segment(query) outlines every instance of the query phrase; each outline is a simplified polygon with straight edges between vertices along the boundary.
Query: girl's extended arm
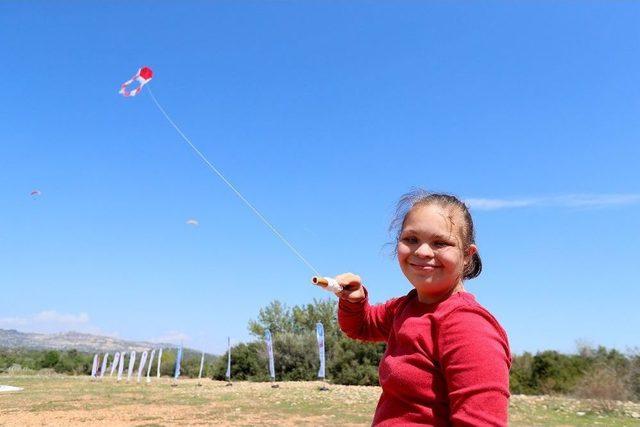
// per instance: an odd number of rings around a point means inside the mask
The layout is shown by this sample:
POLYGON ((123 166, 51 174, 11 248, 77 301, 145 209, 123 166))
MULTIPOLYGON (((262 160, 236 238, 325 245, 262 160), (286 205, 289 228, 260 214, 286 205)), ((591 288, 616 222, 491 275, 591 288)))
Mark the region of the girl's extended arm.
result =
POLYGON ((367 341, 386 341, 392 327, 394 300, 379 305, 371 306, 368 301, 368 293, 362 284, 359 276, 349 273, 338 275, 335 279, 345 289, 335 294, 340 298, 338 309, 338 319, 340 327, 345 334, 351 338, 367 341))

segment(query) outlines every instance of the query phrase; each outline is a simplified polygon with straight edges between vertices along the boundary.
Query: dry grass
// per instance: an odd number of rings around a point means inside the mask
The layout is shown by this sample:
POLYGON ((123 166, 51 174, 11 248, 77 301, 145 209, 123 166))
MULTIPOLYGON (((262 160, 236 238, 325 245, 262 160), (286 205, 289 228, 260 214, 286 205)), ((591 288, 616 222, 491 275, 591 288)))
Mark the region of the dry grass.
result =
MULTIPOLYGON (((241 382, 228 387, 222 382, 202 380, 202 386, 197 386, 197 380, 181 380, 177 387, 171 387, 169 378, 148 384, 118 383, 110 379, 94 382, 86 377, 55 376, 0 376, 0 383, 25 388, 23 392, 0 394, 0 425, 107 425, 112 426, 125 425, 148 426, 171 425, 226 425, 239 426, 262 425, 295 426, 302 425, 369 425, 381 390, 377 387, 365 387, 330 385, 328 391, 317 390, 321 383, 307 382, 284 382, 275 390, 269 384, 241 382)), ((514 396, 511 405, 511 426, 550 425, 590 425, 623 426, 640 425, 640 420, 632 417, 640 412, 640 404, 621 403, 618 411, 602 414, 591 410, 588 401, 562 398, 514 396)))

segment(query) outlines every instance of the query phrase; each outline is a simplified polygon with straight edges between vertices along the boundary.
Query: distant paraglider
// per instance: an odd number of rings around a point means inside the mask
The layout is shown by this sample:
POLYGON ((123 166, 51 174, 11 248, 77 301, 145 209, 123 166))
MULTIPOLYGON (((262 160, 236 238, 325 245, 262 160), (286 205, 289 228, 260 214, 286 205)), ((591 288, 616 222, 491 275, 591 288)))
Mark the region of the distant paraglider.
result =
POLYGON ((36 198, 42 195, 42 192, 40 190, 36 189, 35 189, 30 192, 30 196, 33 198, 36 198))
POLYGON ((195 219, 188 219, 186 222, 186 224, 191 226, 198 227, 199 225, 199 221, 195 219))
POLYGON ((147 66, 140 68, 132 78, 123 83, 119 91, 120 94, 126 97, 131 97, 135 96, 142 90, 143 86, 147 84, 153 77, 153 71, 147 66), (127 87, 136 81, 140 85, 132 90, 128 90, 127 87))

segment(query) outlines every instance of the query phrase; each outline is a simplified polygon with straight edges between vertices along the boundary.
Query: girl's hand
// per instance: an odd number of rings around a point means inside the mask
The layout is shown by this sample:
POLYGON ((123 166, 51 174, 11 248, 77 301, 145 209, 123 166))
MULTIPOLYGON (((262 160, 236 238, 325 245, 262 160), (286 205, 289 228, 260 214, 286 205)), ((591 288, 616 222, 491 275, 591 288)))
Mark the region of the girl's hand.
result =
POLYGON ((360 276, 350 273, 345 273, 336 276, 335 279, 344 289, 340 292, 335 293, 335 295, 342 299, 352 302, 360 302, 366 297, 360 276))

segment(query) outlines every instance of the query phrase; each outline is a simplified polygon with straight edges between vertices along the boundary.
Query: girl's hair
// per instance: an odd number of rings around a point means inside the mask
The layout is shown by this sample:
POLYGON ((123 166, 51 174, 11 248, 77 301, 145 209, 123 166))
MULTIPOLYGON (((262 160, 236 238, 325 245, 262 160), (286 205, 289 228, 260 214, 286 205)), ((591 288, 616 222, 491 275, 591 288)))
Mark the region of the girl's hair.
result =
MULTIPOLYGON (((390 232, 394 234, 395 241, 394 250, 397 255, 397 246, 408 214, 415 206, 436 205, 446 209, 454 210, 461 214, 463 222, 459 227, 463 250, 466 250, 471 244, 475 244, 475 232, 472 218, 468 208, 462 201, 455 196, 449 194, 429 192, 423 189, 417 188, 403 195, 398 202, 395 214, 389 228, 390 232)), ((463 273, 463 279, 471 279, 479 276, 482 270, 482 262, 477 251, 472 257, 471 262, 465 266, 463 273)), ((448 219, 454 227, 455 225, 454 218, 451 214, 448 219)))

